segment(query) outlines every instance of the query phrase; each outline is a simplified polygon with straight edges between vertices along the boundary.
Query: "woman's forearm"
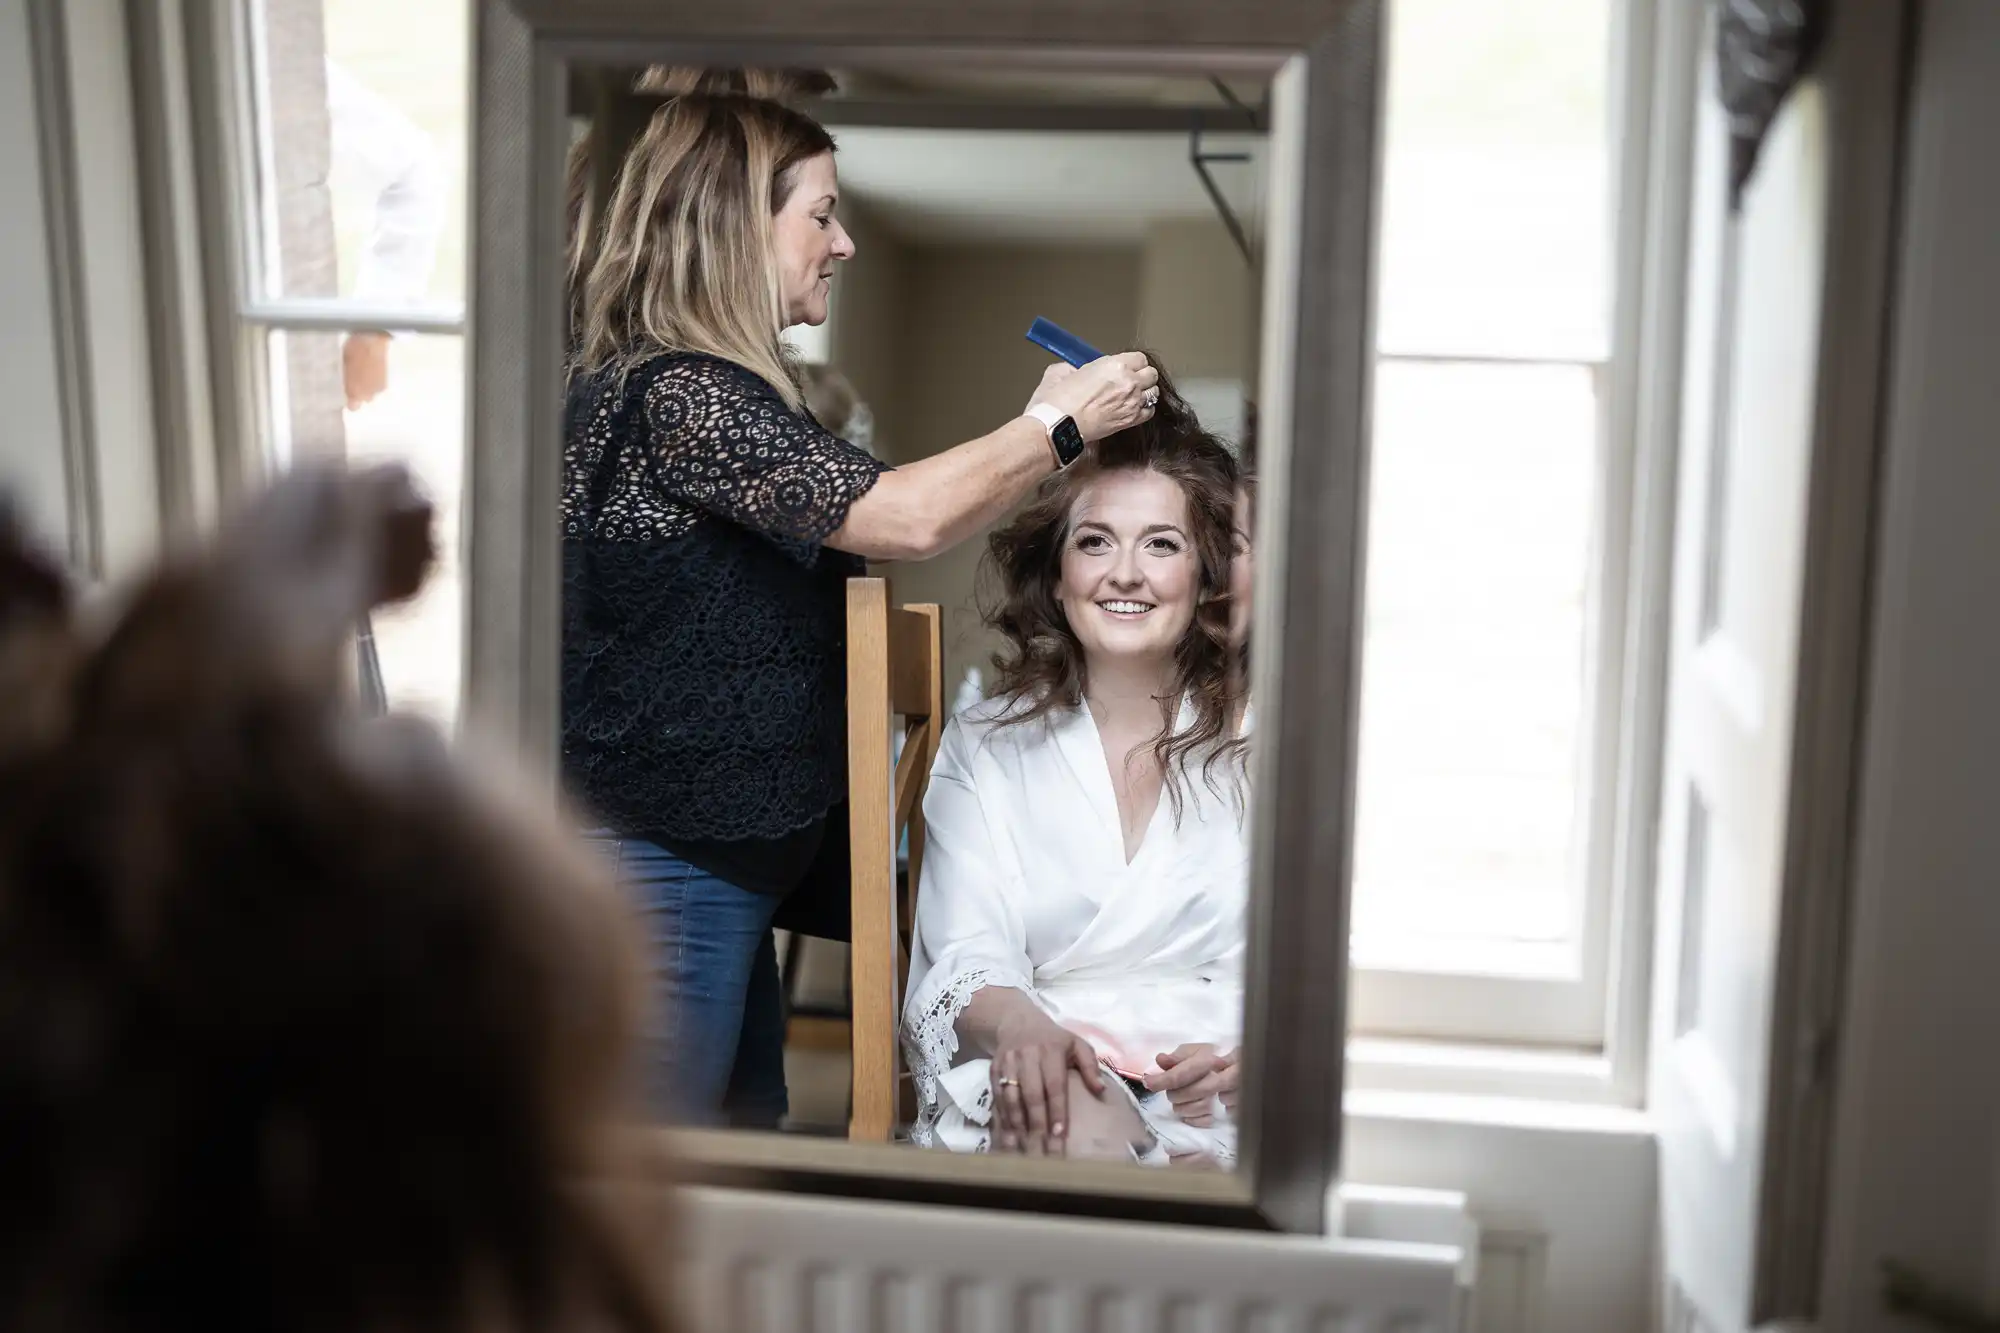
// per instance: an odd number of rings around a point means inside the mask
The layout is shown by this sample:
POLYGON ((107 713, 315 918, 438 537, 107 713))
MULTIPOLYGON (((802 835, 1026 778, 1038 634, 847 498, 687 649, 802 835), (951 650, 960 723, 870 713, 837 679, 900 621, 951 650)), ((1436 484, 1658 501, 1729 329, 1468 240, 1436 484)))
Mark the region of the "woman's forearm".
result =
MULTIPOLYGON (((1057 460, 1046 429, 1038 419, 1024 414, 988 435, 883 475, 868 493, 852 505, 843 524, 826 542, 836 549, 876 560, 912 560, 932 557, 983 529, 1025 499, 1032 487, 1054 470, 1057 460)), ((1076 371, 1057 362, 1046 370, 1030 404, 1043 404, 1070 418, 1084 441, 1092 443, 1151 418, 1159 373, 1140 352, 1103 357, 1076 371)))
POLYGON ((1023 416, 980 438, 888 472, 849 511, 845 523, 826 540, 833 548, 876 560, 913 560, 929 558, 968 538, 1008 512, 1054 469, 1054 455, 1044 427, 1034 418, 1023 416))
POLYGON ((1026 993, 1014 987, 989 985, 975 992, 960 1012, 956 1024, 961 1051, 979 1056, 991 1056, 996 1048, 999 1032, 1009 1022, 1041 1015, 1041 1010, 1026 993))

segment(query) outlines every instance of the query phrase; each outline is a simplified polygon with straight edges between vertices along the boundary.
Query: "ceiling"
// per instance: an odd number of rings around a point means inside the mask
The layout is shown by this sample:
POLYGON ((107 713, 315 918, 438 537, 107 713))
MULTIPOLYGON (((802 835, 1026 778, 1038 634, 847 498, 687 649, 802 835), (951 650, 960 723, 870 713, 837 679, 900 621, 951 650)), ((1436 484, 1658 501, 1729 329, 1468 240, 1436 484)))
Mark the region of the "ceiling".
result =
MULTIPOLYGON (((1152 220, 1219 217, 1190 162, 1187 134, 914 129, 848 126, 835 128, 843 193, 862 201, 870 214, 901 239, 915 243, 1113 244, 1138 242, 1152 220)), ((1250 162, 1213 162, 1208 170, 1251 236, 1261 231, 1264 155, 1262 136, 1206 134, 1204 153, 1248 153, 1250 162)))
MULTIPOLYGON (((1217 189, 1254 242, 1261 232, 1265 156, 1263 135, 1240 130, 1267 101, 1262 78, 942 67, 921 71, 835 71, 840 90, 827 99, 806 98, 802 108, 825 118, 838 143, 842 190, 896 237, 915 244, 1127 244, 1139 242, 1150 222, 1167 219, 1218 219, 1219 215, 1190 160, 1192 126, 1202 123, 1204 154, 1248 154, 1250 161, 1212 161, 1207 168, 1217 189)), ((595 94, 576 89, 580 109, 595 94)))
POLYGON ((1219 81, 1206 76, 941 67, 928 70, 887 72, 848 70, 836 71, 842 97, 912 97, 1043 103, 1103 104, 1213 108, 1227 106, 1229 96, 1255 107, 1265 99, 1268 83, 1260 78, 1232 75, 1219 81))
MULTIPOLYGON (((821 105, 833 114, 844 100, 915 109, 915 124, 836 124, 842 185, 897 236, 914 243, 1135 244, 1153 220, 1218 217, 1190 160, 1189 126, 1197 113, 1212 126, 1231 121, 1230 100, 1254 107, 1266 100, 1263 80, 942 66, 924 71, 840 72, 841 92, 821 105), (1092 107, 1160 111, 1171 132, 1134 132, 1131 126, 1092 125, 1092 107), (1009 107, 1070 108, 1076 113, 1073 130, 1029 129, 1009 122, 1009 107), (967 106, 991 112, 989 126, 963 129, 967 106), (939 126, 923 126, 925 111, 937 111, 939 126)), ((1263 136, 1208 133, 1202 139, 1204 153, 1250 153, 1249 163, 1217 162, 1208 167, 1217 187, 1252 236, 1261 229, 1263 136)))

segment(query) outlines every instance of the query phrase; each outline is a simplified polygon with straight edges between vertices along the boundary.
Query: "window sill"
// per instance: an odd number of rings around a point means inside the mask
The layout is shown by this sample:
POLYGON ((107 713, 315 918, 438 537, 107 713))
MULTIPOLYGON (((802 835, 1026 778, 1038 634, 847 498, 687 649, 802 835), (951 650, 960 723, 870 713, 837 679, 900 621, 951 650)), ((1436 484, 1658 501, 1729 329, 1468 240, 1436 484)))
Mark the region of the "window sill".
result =
POLYGON ((1616 1137, 1650 1141, 1655 1131, 1651 1114, 1636 1108, 1569 1101, 1444 1093, 1351 1089, 1344 1100, 1346 1119, 1380 1122, 1478 1126, 1482 1128, 1616 1137))
POLYGON ((1350 1109, 1357 1095, 1433 1098, 1475 1103, 1497 1101, 1629 1109, 1639 1105, 1642 1088, 1617 1060, 1604 1052, 1410 1039, 1354 1037, 1348 1042, 1347 1087, 1350 1109))

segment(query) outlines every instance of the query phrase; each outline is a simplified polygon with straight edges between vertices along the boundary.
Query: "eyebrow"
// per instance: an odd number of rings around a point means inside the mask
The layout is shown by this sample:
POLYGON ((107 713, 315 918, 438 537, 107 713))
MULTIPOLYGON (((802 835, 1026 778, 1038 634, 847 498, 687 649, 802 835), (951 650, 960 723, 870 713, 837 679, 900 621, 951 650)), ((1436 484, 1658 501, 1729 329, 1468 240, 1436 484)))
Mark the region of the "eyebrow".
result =
POLYGON ((820 198, 812 207, 817 208, 824 206, 829 208, 836 207, 838 202, 838 196, 834 194, 828 194, 820 198))
MULTIPOLYGON (((1142 538, 1163 533, 1171 533, 1186 539, 1186 534, 1179 525, 1167 523, 1149 525, 1138 534, 1142 538)), ((1076 530, 1093 529, 1115 536, 1113 529, 1101 521, 1089 519, 1082 519, 1076 525, 1076 530)))

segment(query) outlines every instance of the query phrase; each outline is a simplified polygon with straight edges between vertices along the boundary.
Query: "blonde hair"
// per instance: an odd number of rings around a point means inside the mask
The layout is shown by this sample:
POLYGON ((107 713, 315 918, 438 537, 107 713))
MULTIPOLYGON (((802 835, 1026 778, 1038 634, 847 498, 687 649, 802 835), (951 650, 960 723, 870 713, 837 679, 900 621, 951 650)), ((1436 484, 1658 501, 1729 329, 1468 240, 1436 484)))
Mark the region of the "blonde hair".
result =
POLYGON ((768 95, 802 91, 801 75, 752 71, 655 70, 644 75, 639 86, 668 94, 623 161, 602 220, 588 215, 588 135, 572 149, 569 185, 572 372, 629 366, 659 352, 700 352, 733 362, 769 381, 795 412, 804 404, 795 365, 781 339, 785 316, 773 246, 772 219, 790 197, 795 167, 834 148, 833 138, 818 122, 768 95))

